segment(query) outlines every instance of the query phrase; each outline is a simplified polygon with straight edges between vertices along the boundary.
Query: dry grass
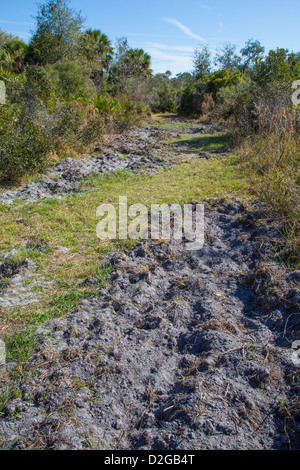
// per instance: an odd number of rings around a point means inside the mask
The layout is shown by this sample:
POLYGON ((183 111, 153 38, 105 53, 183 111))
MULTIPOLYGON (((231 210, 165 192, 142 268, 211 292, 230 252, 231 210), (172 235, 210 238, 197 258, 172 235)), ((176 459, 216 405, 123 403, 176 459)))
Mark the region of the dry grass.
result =
POLYGON ((298 113, 296 109, 289 113, 283 108, 275 113, 258 105, 258 122, 259 130, 257 134, 248 138, 243 144, 238 154, 239 159, 244 170, 248 172, 249 176, 253 183, 253 190, 256 195, 270 204, 273 209, 285 217, 288 236, 293 245, 294 259, 299 264, 300 242, 300 139, 297 119, 298 113))

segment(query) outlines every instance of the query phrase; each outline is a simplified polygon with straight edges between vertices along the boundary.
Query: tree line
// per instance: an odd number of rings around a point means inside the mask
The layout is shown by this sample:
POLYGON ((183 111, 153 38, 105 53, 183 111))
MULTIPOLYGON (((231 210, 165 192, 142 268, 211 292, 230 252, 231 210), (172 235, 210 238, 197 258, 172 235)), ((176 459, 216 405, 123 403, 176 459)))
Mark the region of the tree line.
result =
POLYGON ((0 30, 0 79, 5 83, 7 92, 7 105, 0 107, 0 179, 5 180, 14 180, 28 173, 42 170, 49 161, 49 153, 60 158, 94 149, 108 132, 120 132, 143 121, 153 112, 174 112, 193 117, 207 116, 223 122, 233 134, 240 137, 255 133, 260 125, 257 108, 265 110, 265 126, 274 119, 274 113, 282 108, 291 110, 291 83, 300 78, 300 55, 280 48, 265 54, 265 50, 259 41, 250 38, 238 53, 236 46, 229 43, 213 58, 208 46, 204 45, 193 51, 193 70, 172 77, 171 71, 154 75, 151 66, 151 57, 142 49, 130 47, 126 38, 118 38, 114 47, 108 36, 98 29, 85 29, 83 15, 70 7, 69 0, 48 0, 39 6, 31 39, 28 45, 19 38, 0 30))

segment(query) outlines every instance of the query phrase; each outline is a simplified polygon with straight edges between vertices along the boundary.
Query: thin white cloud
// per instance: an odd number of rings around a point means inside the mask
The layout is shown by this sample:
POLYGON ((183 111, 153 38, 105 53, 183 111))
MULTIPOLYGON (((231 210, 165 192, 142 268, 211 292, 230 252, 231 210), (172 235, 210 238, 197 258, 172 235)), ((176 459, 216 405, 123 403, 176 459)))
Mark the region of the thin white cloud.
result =
MULTIPOLYGON (((174 39, 178 37, 179 36, 164 35, 158 34, 154 35, 150 34, 132 33, 124 33, 124 36, 127 37, 142 37, 155 38, 153 37, 160 38, 165 38, 174 39)), ((112 34, 114 34, 113 32, 112 34)))
POLYGON ((190 28, 176 20, 171 18, 163 18, 164 21, 169 23, 177 27, 187 35, 192 38, 199 40, 199 41, 206 42, 206 40, 200 36, 192 32, 192 31, 190 28))
POLYGON ((218 21, 218 27, 217 32, 221 33, 222 32, 224 27, 224 23, 222 21, 218 21))
POLYGON ((200 7, 207 10, 210 10, 213 9, 209 6, 205 4, 199 4, 200 7))
POLYGON ((191 46, 184 46, 168 45, 159 43, 149 42, 147 44, 149 47, 156 48, 160 50, 174 51, 189 52, 193 52, 195 48, 191 46))
POLYGON ((173 75, 191 70, 193 66, 192 61, 190 54, 184 55, 168 53, 156 48, 150 48, 146 48, 148 53, 150 53, 152 60, 152 68, 154 71, 154 73, 163 73, 167 70, 171 70, 173 75))
POLYGON ((144 43, 140 44, 146 52, 150 54, 152 63, 152 67, 151 67, 155 74, 158 73, 164 73, 168 70, 171 70, 173 75, 175 75, 178 73, 184 72, 192 70, 193 65, 192 62, 192 55, 193 47, 178 46, 169 46, 164 44, 158 43, 154 43, 149 41, 144 43))

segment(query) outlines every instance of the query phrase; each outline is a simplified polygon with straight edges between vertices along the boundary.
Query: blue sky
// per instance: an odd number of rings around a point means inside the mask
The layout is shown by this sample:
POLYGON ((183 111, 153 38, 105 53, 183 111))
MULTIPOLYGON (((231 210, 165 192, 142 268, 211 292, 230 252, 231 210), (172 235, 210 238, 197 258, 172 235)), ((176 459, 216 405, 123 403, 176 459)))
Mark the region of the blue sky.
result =
MULTIPOLYGON (((226 42, 236 43, 240 49, 248 38, 259 39, 267 50, 282 47, 295 51, 300 51, 300 36, 299 32, 300 0, 156 0, 147 1, 137 0, 71 0, 72 7, 80 11, 86 19, 86 27, 101 29, 114 42, 116 38, 126 36, 131 46, 144 48, 152 56, 152 68, 155 73, 171 70, 173 74, 192 70, 192 51, 205 42, 214 53, 226 42)), ((31 17, 36 15, 38 2, 34 0, 0 0, 0 28, 18 35, 28 42, 30 38, 30 32, 34 27, 34 19, 31 17)))

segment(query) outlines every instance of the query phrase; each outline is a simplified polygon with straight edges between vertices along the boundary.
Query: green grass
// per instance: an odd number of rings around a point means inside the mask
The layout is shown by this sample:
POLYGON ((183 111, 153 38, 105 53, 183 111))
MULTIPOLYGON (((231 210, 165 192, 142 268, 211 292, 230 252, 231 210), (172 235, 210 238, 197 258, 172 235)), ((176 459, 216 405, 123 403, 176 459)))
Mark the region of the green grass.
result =
POLYGON ((100 288, 104 287, 107 282, 108 278, 111 273, 113 269, 113 266, 110 264, 106 265, 104 265, 99 267, 96 272, 96 279, 98 280, 99 284, 99 288, 100 288))
MULTIPOLYGON (((19 249, 22 255, 32 259, 38 266, 37 274, 42 274, 44 280, 51 282, 35 290, 39 303, 8 309, 0 313, 5 330, 11 335, 30 325, 35 326, 51 319, 66 315, 76 308, 81 299, 97 295, 100 286, 82 286, 83 281, 90 276, 98 279, 101 285, 105 284, 111 268, 103 266, 103 258, 105 253, 111 250, 126 250, 135 244, 136 240, 118 241, 100 241, 96 235, 97 222, 96 208, 104 202, 118 203, 119 196, 127 196, 129 205, 136 203, 145 204, 149 209, 151 204, 174 203, 184 203, 213 198, 250 198, 250 190, 247 175, 240 171, 227 159, 205 161, 187 160, 170 169, 154 174, 146 174, 136 175, 129 171, 124 170, 102 176, 94 176, 81 183, 80 188, 84 190, 62 200, 51 199, 30 203, 16 201, 12 206, 0 205, 0 255, 13 248, 19 249), (35 243, 44 240, 51 248, 43 253, 33 249, 24 250, 24 244, 31 240, 35 243), (67 247, 70 251, 62 254, 55 246, 67 247)), ((192 153, 196 150, 222 150, 229 145, 229 137, 223 134, 209 135, 195 134, 184 135, 172 143, 187 143, 192 153)), ((190 125, 191 121, 169 113, 154 116, 154 124, 170 130, 183 126, 190 125)))
POLYGON ((185 162, 169 170, 155 174, 134 175, 129 173, 109 174, 103 177, 96 177, 88 180, 85 184, 88 191, 62 200, 50 199, 35 203, 15 204, 8 213, 5 209, 1 215, 0 238, 0 250, 4 252, 14 247, 19 249, 31 237, 43 239, 48 243, 68 247, 76 252, 82 246, 90 242, 93 249, 99 245, 96 236, 95 228, 97 223, 96 214, 96 207, 104 202, 109 202, 117 203, 119 196, 127 196, 130 204, 140 202, 148 206, 153 203, 175 202, 179 203, 197 199, 201 200, 211 197, 221 197, 230 193, 240 193, 247 188, 247 174, 238 174, 237 168, 228 161, 211 160, 206 162, 200 161, 185 162), (16 219, 22 219, 22 223, 17 222, 16 219))
POLYGON ((27 256, 27 254, 26 250, 21 250, 9 254, 5 260, 3 262, 4 265, 11 265, 15 267, 17 267, 21 265, 25 260, 27 256))
POLYGON ((21 364, 26 364, 30 357, 31 352, 36 340, 35 337, 35 329, 31 327, 21 331, 17 332, 10 336, 5 338, 5 341, 7 353, 7 360, 8 362, 12 361, 21 364))
MULTIPOLYGON (((6 345, 6 356, 7 362, 12 362, 17 366, 11 370, 0 373, 0 382, 1 386, 0 391, 0 417, 6 405, 12 400, 22 395, 22 391, 19 387, 20 380, 25 375, 27 367, 29 361, 34 347, 37 343, 37 340, 34 327, 27 327, 21 331, 17 331, 10 335, 4 336, 3 339, 6 345)), ((18 417, 18 410, 16 409, 14 413, 10 417, 11 421, 18 417)))
POLYGON ((225 151, 231 147, 232 143, 231 136, 221 133, 223 134, 206 134, 202 135, 196 134, 189 134, 183 135, 179 138, 167 142, 173 145, 183 145, 188 146, 190 153, 199 152, 203 151, 208 152, 225 151))
POLYGON ((190 125, 190 123, 186 122, 172 122, 166 123, 158 122, 155 126, 163 129, 168 130, 178 129, 186 126, 186 127, 190 125))
POLYGON ((182 127, 189 126, 192 124, 199 123, 199 120, 192 120, 178 115, 173 113, 159 113, 152 116, 152 117, 154 124, 155 122, 155 127, 159 127, 168 130, 176 129, 182 127))
POLYGON ((191 161, 180 164, 172 169, 155 174, 134 175, 127 172, 120 172, 92 178, 85 182, 87 191, 59 200, 51 199, 29 204, 15 203, 8 212, 5 207, 1 208, 0 247, 2 254, 12 248, 22 248, 29 239, 42 239, 52 246, 47 254, 32 250, 27 250, 26 255, 34 260, 38 265, 38 273, 43 275, 46 281, 52 281, 38 292, 40 303, 25 308, 14 308, 1 314, 2 320, 13 330, 29 323, 36 324, 54 317, 65 315, 76 307, 79 300, 95 294, 96 288, 85 288, 80 286, 88 276, 97 277, 101 269, 103 254, 110 250, 124 250, 135 241, 117 241, 106 242, 99 240, 96 235, 97 218, 96 213, 97 207, 104 202, 118 203, 119 196, 128 196, 128 204, 141 203, 149 207, 153 203, 186 203, 190 201, 201 201, 208 198, 241 197, 249 193, 247 175, 237 175, 237 168, 228 161, 209 160, 209 161, 191 161), (69 248, 69 253, 63 254, 55 249, 56 245, 69 248), (16 222, 20 218, 22 222, 16 222))

